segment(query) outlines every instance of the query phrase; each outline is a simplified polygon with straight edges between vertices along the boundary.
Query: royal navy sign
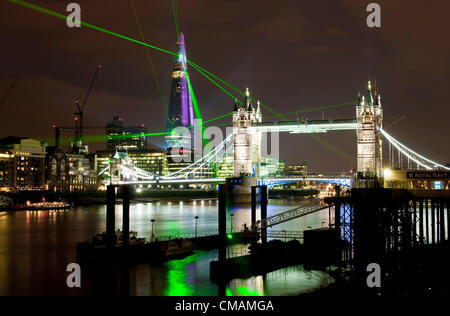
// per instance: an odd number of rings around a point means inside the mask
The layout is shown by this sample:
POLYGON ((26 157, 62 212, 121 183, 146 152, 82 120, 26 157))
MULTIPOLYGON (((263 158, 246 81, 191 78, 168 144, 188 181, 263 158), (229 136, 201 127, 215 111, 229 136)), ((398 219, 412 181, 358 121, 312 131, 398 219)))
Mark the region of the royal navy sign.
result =
POLYGON ((450 177, 450 172, 442 171, 413 171, 411 172, 407 172, 407 179, 449 179, 450 177))

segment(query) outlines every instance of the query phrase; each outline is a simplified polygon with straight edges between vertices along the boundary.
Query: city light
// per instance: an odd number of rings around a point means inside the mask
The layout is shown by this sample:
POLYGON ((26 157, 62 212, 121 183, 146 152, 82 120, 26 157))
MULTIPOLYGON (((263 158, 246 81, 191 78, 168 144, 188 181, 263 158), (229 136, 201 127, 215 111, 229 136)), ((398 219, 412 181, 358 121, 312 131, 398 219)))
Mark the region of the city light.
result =
POLYGON ((393 174, 391 169, 384 169, 384 177, 385 179, 389 179, 392 177, 392 173, 393 174))

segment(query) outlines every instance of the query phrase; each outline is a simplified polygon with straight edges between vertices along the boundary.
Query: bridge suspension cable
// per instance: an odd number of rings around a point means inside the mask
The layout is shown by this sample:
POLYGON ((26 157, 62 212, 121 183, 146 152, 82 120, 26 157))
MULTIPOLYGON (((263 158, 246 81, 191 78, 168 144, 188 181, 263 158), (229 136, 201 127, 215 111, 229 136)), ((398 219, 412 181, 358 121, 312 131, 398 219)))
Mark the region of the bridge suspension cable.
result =
POLYGON ((162 177, 160 178, 166 180, 169 179, 173 179, 186 178, 190 175, 201 169, 212 162, 214 165, 221 161, 226 155, 231 147, 233 140, 232 133, 226 137, 226 139, 206 155, 201 158, 197 161, 190 165, 182 169, 168 175, 162 177))
MULTIPOLYGON (((126 165, 120 164, 120 169, 123 175, 127 179, 123 182, 138 180, 171 180, 195 178, 197 173, 203 173, 203 169, 211 169, 218 163, 224 159, 233 147, 233 133, 227 136, 225 140, 215 147, 210 152, 193 163, 173 173, 163 176, 154 174, 133 166, 130 167, 126 165)), ((100 174, 102 174, 110 170, 109 166, 102 170, 100 174)))
POLYGON ((395 139, 384 130, 379 130, 382 134, 388 141, 391 144, 404 155, 422 167, 429 170, 436 169, 443 169, 450 170, 450 168, 429 159, 415 152, 401 143, 395 139))

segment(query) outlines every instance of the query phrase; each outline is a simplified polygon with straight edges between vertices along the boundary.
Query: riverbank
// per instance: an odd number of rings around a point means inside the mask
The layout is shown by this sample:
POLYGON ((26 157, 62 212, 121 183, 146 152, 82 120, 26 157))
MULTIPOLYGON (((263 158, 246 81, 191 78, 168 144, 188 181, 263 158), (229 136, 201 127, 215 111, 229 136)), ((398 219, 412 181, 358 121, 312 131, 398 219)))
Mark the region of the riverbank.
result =
MULTIPOLYGON (((20 191, 3 193, 1 194, 12 199, 15 205, 20 204, 39 202, 43 200, 48 201, 66 202, 74 206, 105 205, 107 200, 106 191, 102 191, 78 193, 57 193, 49 191, 20 191)), ((204 199, 216 199, 218 195, 218 191, 214 190, 180 190, 156 190, 137 192, 132 192, 132 200, 135 202, 155 202, 161 200, 179 199, 181 200, 204 199)), ((269 190, 269 198, 274 199, 285 199, 306 198, 315 196, 319 192, 316 190, 275 190, 269 190)), ((118 191, 117 198, 119 204, 122 195, 118 191)))

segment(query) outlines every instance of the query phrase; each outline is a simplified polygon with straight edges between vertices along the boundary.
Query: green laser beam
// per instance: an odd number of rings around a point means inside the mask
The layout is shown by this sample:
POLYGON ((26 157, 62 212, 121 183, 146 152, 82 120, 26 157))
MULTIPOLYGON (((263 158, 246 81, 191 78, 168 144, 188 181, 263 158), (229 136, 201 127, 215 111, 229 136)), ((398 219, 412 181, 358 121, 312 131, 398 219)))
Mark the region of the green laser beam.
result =
POLYGON ((203 123, 207 123, 223 118, 229 116, 233 114, 232 112, 225 114, 209 120, 203 122, 203 123))
POLYGON ((198 119, 202 119, 201 113, 192 87, 189 74, 188 74, 186 66, 182 60, 182 64, 185 74, 188 87, 192 102, 194 110, 195 116, 198 119))
MULTIPOLYGON (((161 89, 159 80, 156 71, 156 69, 153 63, 149 50, 147 46, 144 46, 147 58, 147 60, 151 68, 153 76, 155 81, 156 87, 161 99, 163 106, 166 117, 168 115, 168 111, 164 96, 163 95, 161 89)), ((145 39, 141 24, 139 19, 137 13, 134 2, 134 0, 129 0, 133 13, 135 17, 139 32, 141 38, 145 43, 145 39)))
MULTIPOLYGON (((152 132, 150 133, 129 134, 117 135, 90 135, 84 136, 84 143, 89 143, 105 141, 109 139, 123 139, 139 137, 151 137, 155 136, 168 135, 172 132, 152 132)), ((203 122, 203 126, 207 125, 210 127, 214 127, 215 126, 217 127, 227 125, 231 123, 225 123, 213 125, 207 124, 225 117, 232 115, 232 112, 226 114, 213 118, 203 122)), ((73 137, 63 137, 59 140, 61 145, 68 145, 73 141, 73 137)), ((202 126, 201 124, 193 125, 185 127, 191 129, 197 126, 202 126)), ((46 141, 45 137, 44 139, 39 139, 42 141, 46 141)))
POLYGON ((172 0, 172 8, 173 14, 176 30, 177 39, 179 39, 179 33, 180 35, 179 28, 179 24, 178 13, 177 4, 176 0, 172 0))
MULTIPOLYGON (((226 81, 213 74, 202 67, 198 65, 191 61, 189 62, 188 62, 191 66, 195 68, 199 71, 201 70, 203 75, 206 76, 206 74, 207 74, 221 82, 226 85, 233 90, 244 96, 245 96, 245 92, 242 91, 226 81)), ((260 103, 261 107, 274 114, 278 114, 278 112, 261 102, 260 103)), ((259 101, 252 97, 249 98, 255 102, 259 101)), ((241 101, 240 104, 242 105, 241 101)))
POLYGON ((215 81, 208 76, 208 75, 195 65, 191 64, 191 66, 197 70, 199 72, 205 77, 209 80, 220 89, 228 95, 235 100, 237 100, 238 103, 242 105, 242 101, 238 100, 235 96, 228 91, 215 81))
MULTIPOLYGON (((124 35, 119 34, 109 30, 90 24, 86 22, 74 20, 84 26, 95 30, 100 31, 113 36, 127 40, 143 46, 149 47, 158 51, 166 53, 174 56, 178 56, 178 54, 170 51, 138 40, 124 35)), ((56 12, 21 0, 4 0, 27 8, 59 18, 65 20, 68 18, 64 15, 56 12)), ((232 85, 216 76, 202 67, 187 59, 186 59, 188 64, 192 65, 196 70, 201 70, 200 73, 206 77, 211 80, 212 79, 204 74, 207 73, 211 76, 222 82, 241 94, 243 94, 243 92, 233 86, 232 85)), ((233 95, 212 80, 216 86, 220 87, 222 91, 226 92, 229 96, 233 95)), ((268 111, 273 112, 273 110, 267 107, 268 111)), ((265 107, 265 105, 261 103, 262 106, 265 107)))
MULTIPOLYGON (((174 56, 178 56, 178 54, 158 47, 114 32, 91 24, 81 21, 75 20, 75 22, 78 22, 82 25, 92 29, 97 30, 116 37, 128 40, 135 43, 149 47, 161 52, 167 53, 174 56)), ((19 5, 43 13, 65 20, 67 19, 67 17, 54 11, 23 1, 19 0, 5 0, 5 1, 19 5)), ((245 95, 242 91, 225 81, 198 65, 191 61, 187 60, 188 64, 192 65, 196 69, 201 71, 198 71, 206 77, 206 73, 210 75, 223 83, 228 86, 242 95, 245 95)), ((261 106, 270 112, 274 114, 278 115, 279 113, 262 103, 260 103, 261 106)), ((215 84, 219 87, 230 96, 231 94, 215 82, 208 77, 215 84)), ((255 100, 254 97, 250 99, 255 100)))
MULTIPOLYGON (((129 37, 114 32, 91 24, 81 21, 75 20, 75 22, 79 22, 82 25, 89 28, 106 33, 107 34, 124 39, 142 45, 152 48, 158 51, 163 52, 175 56, 179 55, 178 54, 158 47, 129 37)), ((67 19, 67 16, 61 14, 56 12, 24 1, 18 0, 3 0, 9 2, 43 13, 65 20, 67 19)))
POLYGON ((275 115, 269 116, 265 116, 265 118, 271 118, 275 117, 291 115, 301 113, 317 111, 327 109, 336 108, 351 105, 355 103, 353 102, 345 102, 347 103, 343 103, 332 105, 322 106, 305 109, 300 110, 291 112, 279 113, 275 115))

